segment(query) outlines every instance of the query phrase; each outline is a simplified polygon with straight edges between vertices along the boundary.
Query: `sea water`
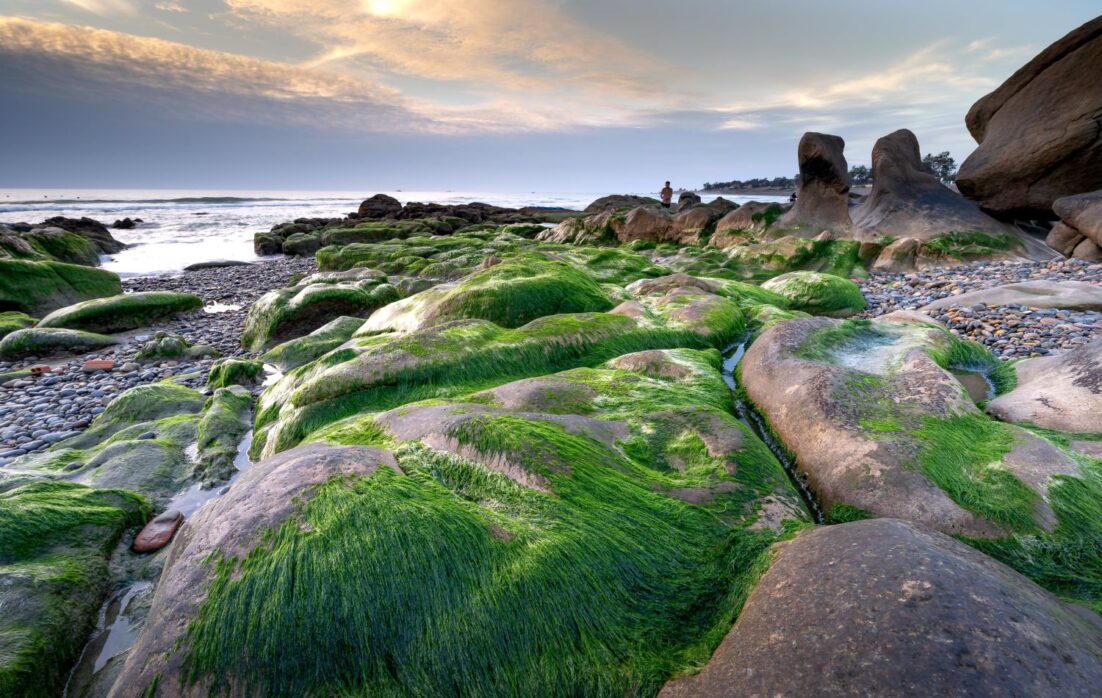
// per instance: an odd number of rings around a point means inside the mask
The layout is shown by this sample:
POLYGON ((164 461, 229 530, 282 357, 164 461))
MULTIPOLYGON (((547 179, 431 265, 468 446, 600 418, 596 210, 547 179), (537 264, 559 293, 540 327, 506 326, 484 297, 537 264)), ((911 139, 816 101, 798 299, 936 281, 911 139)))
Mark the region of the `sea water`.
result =
MULTIPOLYGON (((135 190, 22 189, 0 189, 0 223, 24 222, 34 224, 52 216, 90 217, 110 226, 116 219, 141 218, 142 223, 130 230, 112 230, 112 234, 130 247, 103 260, 103 267, 124 276, 176 273, 191 264, 216 260, 256 261, 252 240, 255 233, 268 231, 273 225, 299 218, 339 217, 356 210, 362 200, 378 192, 135 190)), ((579 210, 608 192, 529 193, 444 191, 382 191, 404 203, 415 201, 427 203, 456 204, 478 201, 494 205, 517 208, 527 206, 553 207, 579 210)), ((738 204, 749 200, 784 201, 784 196, 725 196, 738 204)), ((714 199, 715 195, 703 195, 705 203, 714 199)), ((642 195, 657 197, 657 193, 647 192, 642 195)))

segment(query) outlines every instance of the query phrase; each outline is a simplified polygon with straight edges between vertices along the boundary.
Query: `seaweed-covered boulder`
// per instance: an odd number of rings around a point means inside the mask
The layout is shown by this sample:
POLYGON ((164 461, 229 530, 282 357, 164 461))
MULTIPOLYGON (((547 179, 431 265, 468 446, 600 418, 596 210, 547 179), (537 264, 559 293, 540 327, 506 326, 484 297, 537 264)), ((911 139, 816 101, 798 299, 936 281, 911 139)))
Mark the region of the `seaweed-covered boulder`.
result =
POLYGON ((184 336, 158 331, 151 340, 144 342, 135 356, 136 361, 149 361, 171 359, 197 359, 219 355, 218 350, 208 345, 192 345, 184 336))
POLYGON ((32 327, 13 331, 0 339, 0 359, 15 360, 30 356, 43 357, 58 355, 86 353, 117 344, 119 341, 109 336, 76 330, 32 327))
POLYGON ((40 316, 59 308, 90 299, 114 295, 122 293, 121 282, 116 274, 99 269, 56 262, 0 259, 0 312, 13 310, 40 316))
POLYGON ((872 152, 872 164, 876 177, 868 198, 851 213, 853 221, 863 239, 870 240, 885 236, 916 239, 922 241, 947 234, 966 232, 978 237, 985 235, 1010 239, 1008 244, 992 245, 998 248, 1010 248, 1019 255, 1037 259, 1050 259, 1054 257, 1053 251, 1016 227, 1002 223, 982 212, 977 205, 943 185, 939 179, 926 171, 922 164, 918 140, 910 130, 901 129, 877 140, 872 152))
POLYGON ((624 244, 635 240, 658 241, 672 240, 673 217, 667 209, 656 206, 641 206, 630 210, 624 217, 622 224, 614 228, 618 240, 624 244))
POLYGON ((23 255, 19 247, 4 244, 4 238, 0 238, 0 248, 8 252, 10 256, 60 262, 86 266, 96 266, 100 264, 99 251, 89 238, 53 226, 33 228, 17 235, 33 251, 34 255, 23 255))
POLYGON ((1102 73, 1096 67, 1102 63, 1102 16, 1080 26, 1042 51, 992 92, 974 104, 966 117, 966 125, 979 145, 962 164, 955 180, 962 193, 985 209, 1004 215, 1022 215, 1029 218, 1048 217, 1057 198, 1102 189, 1102 169, 1097 165, 1102 155, 1102 136, 1098 127, 1098 114, 1102 107, 1102 73))
POLYGON ((841 137, 813 132, 807 132, 801 138, 798 149, 800 177, 800 188, 797 200, 791 209, 778 219, 778 225, 785 228, 802 230, 812 235, 816 235, 824 230, 842 234, 850 233, 853 228, 849 213, 849 179, 848 168, 843 152, 845 143, 841 137))
POLYGON ((185 387, 166 383, 154 383, 134 387, 122 393, 108 404, 103 412, 96 417, 89 428, 78 436, 61 443, 58 447, 87 448, 99 444, 121 431, 136 425, 185 414, 194 414, 201 411, 206 399, 198 392, 185 387))
POLYGON ((900 520, 878 519, 808 530, 777 546, 775 560, 751 594, 737 622, 700 673, 668 683, 660 694, 661 698, 748 696, 903 696, 1049 695, 1094 696, 1102 679, 1102 623, 1094 613, 1068 605, 1004 565, 946 536, 900 520))
POLYGON ((322 245, 320 236, 314 233, 296 233, 289 236, 282 244, 282 252, 287 255, 296 256, 313 256, 322 245))
POLYGON ((999 538, 1013 533, 1034 534, 1053 531, 1058 520, 1067 514, 1055 493, 1063 479, 1083 477, 1078 464, 1054 445, 1019 428, 997 423, 983 416, 951 370, 977 372, 1002 392, 1014 382, 1011 370, 978 345, 959 341, 939 326, 917 316, 904 315, 869 321, 789 320, 763 333, 747 351, 740 370, 744 389, 797 458, 799 467, 829 514, 835 505, 918 522, 945 532, 977 538, 999 538))
POLYGON ((648 197, 635 195, 610 195, 596 199, 587 206, 582 211, 587 214, 595 214, 618 210, 619 209, 629 209, 641 206, 657 206, 660 202, 652 197, 648 197))
POLYGON ((201 474, 205 487, 228 480, 237 469, 235 462, 239 445, 250 426, 249 420, 252 404, 251 392, 242 386, 232 386, 217 389, 204 406, 196 433, 198 452, 201 463, 201 474))
POLYGON ((88 239, 100 254, 108 255, 117 253, 126 248, 125 244, 114 238, 107 227, 103 223, 87 217, 76 219, 57 216, 44 220, 40 227, 50 227, 59 228, 71 233, 76 234, 88 239))
POLYGON ((45 317, 37 325, 41 328, 64 328, 106 333, 123 331, 144 327, 180 312, 200 309, 203 304, 201 298, 192 294, 162 291, 123 294, 86 301, 56 310, 45 317))
POLYGON ((1089 343, 1057 355, 1035 358, 1016 363, 1014 367, 1018 385, 1011 391, 989 402, 986 407, 986 412, 1003 421, 1028 424, 1065 432, 1090 433, 1102 433, 1102 338, 1097 338, 1089 343))
POLYGON ((763 231, 784 213, 781 204, 750 201, 727 213, 717 221, 714 233, 708 244, 722 249, 745 243, 763 231))
POLYGON ((224 496, 190 519, 179 533, 145 628, 113 690, 117 696, 139 696, 152 685, 175 696, 204 695, 220 689, 247 695, 287 690, 300 694, 454 694, 480 685, 487 694, 570 695, 655 693, 668 676, 706 659, 708 639, 722 634, 768 561, 769 546, 807 518, 774 456, 731 413, 717 352, 672 351, 621 357, 608 365, 508 384, 464 399, 418 403, 377 414, 358 412, 314 435, 321 443, 299 447, 255 464, 224 496), (246 619, 268 617, 262 628, 246 619), (550 647, 560 660, 545 662, 550 647), (293 568, 293 589, 284 583, 293 568))
POLYGON ((451 285, 440 285, 392 304, 376 313, 363 324, 358 333, 364 335, 391 330, 410 331, 461 319, 485 319, 507 328, 517 327, 537 318, 561 313, 608 311, 613 305, 607 294, 590 274, 566 262, 550 260, 536 254, 516 257, 474 273, 451 285))
POLYGON ((5 312, 0 312, 0 339, 17 330, 24 329, 33 326, 38 320, 24 313, 16 311, 7 311, 5 312))
POLYGON ((793 271, 773 278, 763 283, 762 288, 780 295, 787 300, 789 308, 817 315, 826 315, 834 317, 844 317, 864 310, 866 303, 859 287, 853 282, 838 276, 810 271, 793 271))
MULTIPOLYGON (((306 335, 280 344, 267 351, 261 358, 264 362, 272 365, 283 371, 287 371, 311 362, 348 341, 366 323, 362 318, 341 316, 306 335)), ((390 309, 404 303, 407 299, 386 305, 372 316, 385 313, 390 309)))
POLYGON ((308 276, 293 286, 268 292, 252 305, 247 316, 242 341, 243 346, 253 351, 262 351, 278 343, 302 336, 341 316, 353 316, 365 318, 377 309, 398 299, 398 292, 387 280, 383 273, 369 269, 353 269, 343 272, 321 272, 308 276))
POLYGON ((237 385, 249 387, 255 385, 260 382, 264 369, 262 362, 245 359, 227 358, 216 361, 212 366, 207 377, 207 385, 213 388, 223 388, 237 385))
POLYGON ((722 216, 722 212, 709 206, 698 205, 694 206, 679 207, 679 211, 673 217, 670 234, 679 244, 700 245, 709 238, 714 230, 716 221, 722 216))
POLYGON ((99 608, 110 587, 107 559, 126 529, 143 524, 150 512, 148 504, 140 497, 127 491, 94 489, 71 483, 38 481, 0 492, 0 615, 0 694, 8 696, 61 695, 70 668, 96 624, 99 608))

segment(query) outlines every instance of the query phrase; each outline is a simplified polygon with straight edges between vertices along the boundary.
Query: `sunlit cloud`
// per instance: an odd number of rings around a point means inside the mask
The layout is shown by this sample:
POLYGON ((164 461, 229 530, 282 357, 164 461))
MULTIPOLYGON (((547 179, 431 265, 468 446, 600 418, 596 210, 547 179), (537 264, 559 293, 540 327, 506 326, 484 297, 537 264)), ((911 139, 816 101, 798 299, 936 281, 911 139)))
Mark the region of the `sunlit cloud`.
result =
POLYGON ((131 15, 137 13, 137 7, 133 0, 60 0, 62 4, 69 5, 93 14, 100 15, 110 15, 114 14, 131 15))
POLYGON ((189 9, 185 7, 178 2, 171 0, 164 0, 155 4, 155 9, 160 10, 164 12, 183 13, 189 12, 189 9))

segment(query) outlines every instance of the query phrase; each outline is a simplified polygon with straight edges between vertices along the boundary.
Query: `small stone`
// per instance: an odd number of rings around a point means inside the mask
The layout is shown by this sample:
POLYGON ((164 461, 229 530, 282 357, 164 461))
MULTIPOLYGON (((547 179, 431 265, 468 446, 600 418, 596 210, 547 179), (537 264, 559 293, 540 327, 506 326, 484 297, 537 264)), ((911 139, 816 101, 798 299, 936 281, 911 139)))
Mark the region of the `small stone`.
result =
POLYGON ((94 359, 84 362, 82 370, 86 372, 91 372, 105 370, 112 370, 115 366, 115 362, 111 360, 101 359, 94 359))
POLYGON ((151 431, 146 431, 148 432, 144 432, 137 437, 140 440, 151 440, 156 438, 156 433, 151 431))
POLYGON ((133 551, 137 553, 147 553, 161 549, 170 542, 184 520, 184 516, 181 512, 174 510, 169 510, 156 517, 147 524, 136 537, 132 546, 133 551))

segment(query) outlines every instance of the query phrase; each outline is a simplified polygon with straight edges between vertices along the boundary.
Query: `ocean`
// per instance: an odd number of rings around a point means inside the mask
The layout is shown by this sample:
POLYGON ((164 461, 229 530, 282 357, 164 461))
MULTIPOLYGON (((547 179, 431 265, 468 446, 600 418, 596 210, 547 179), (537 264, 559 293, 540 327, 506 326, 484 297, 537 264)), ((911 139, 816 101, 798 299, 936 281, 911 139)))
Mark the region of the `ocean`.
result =
MULTIPOLYGON (((378 192, 138 190, 71 190, 25 189, 0 189, 0 223, 37 223, 54 216, 93 218, 110 226, 115 220, 127 217, 143 219, 138 228, 112 231, 113 236, 129 245, 128 249, 103 259, 103 268, 128 276, 178 273, 190 264, 215 260, 255 261, 253 234, 269 230, 273 225, 303 217, 337 217, 356 210, 362 200, 378 192)), ((404 203, 412 201, 454 204, 476 201, 507 207, 540 206, 579 209, 609 192, 525 193, 438 191, 383 191, 404 203)), ((749 200, 784 201, 784 196, 726 196, 739 204, 749 200)), ((716 196, 703 195, 705 203, 716 196)), ((643 194, 658 197, 655 191, 643 194)))

